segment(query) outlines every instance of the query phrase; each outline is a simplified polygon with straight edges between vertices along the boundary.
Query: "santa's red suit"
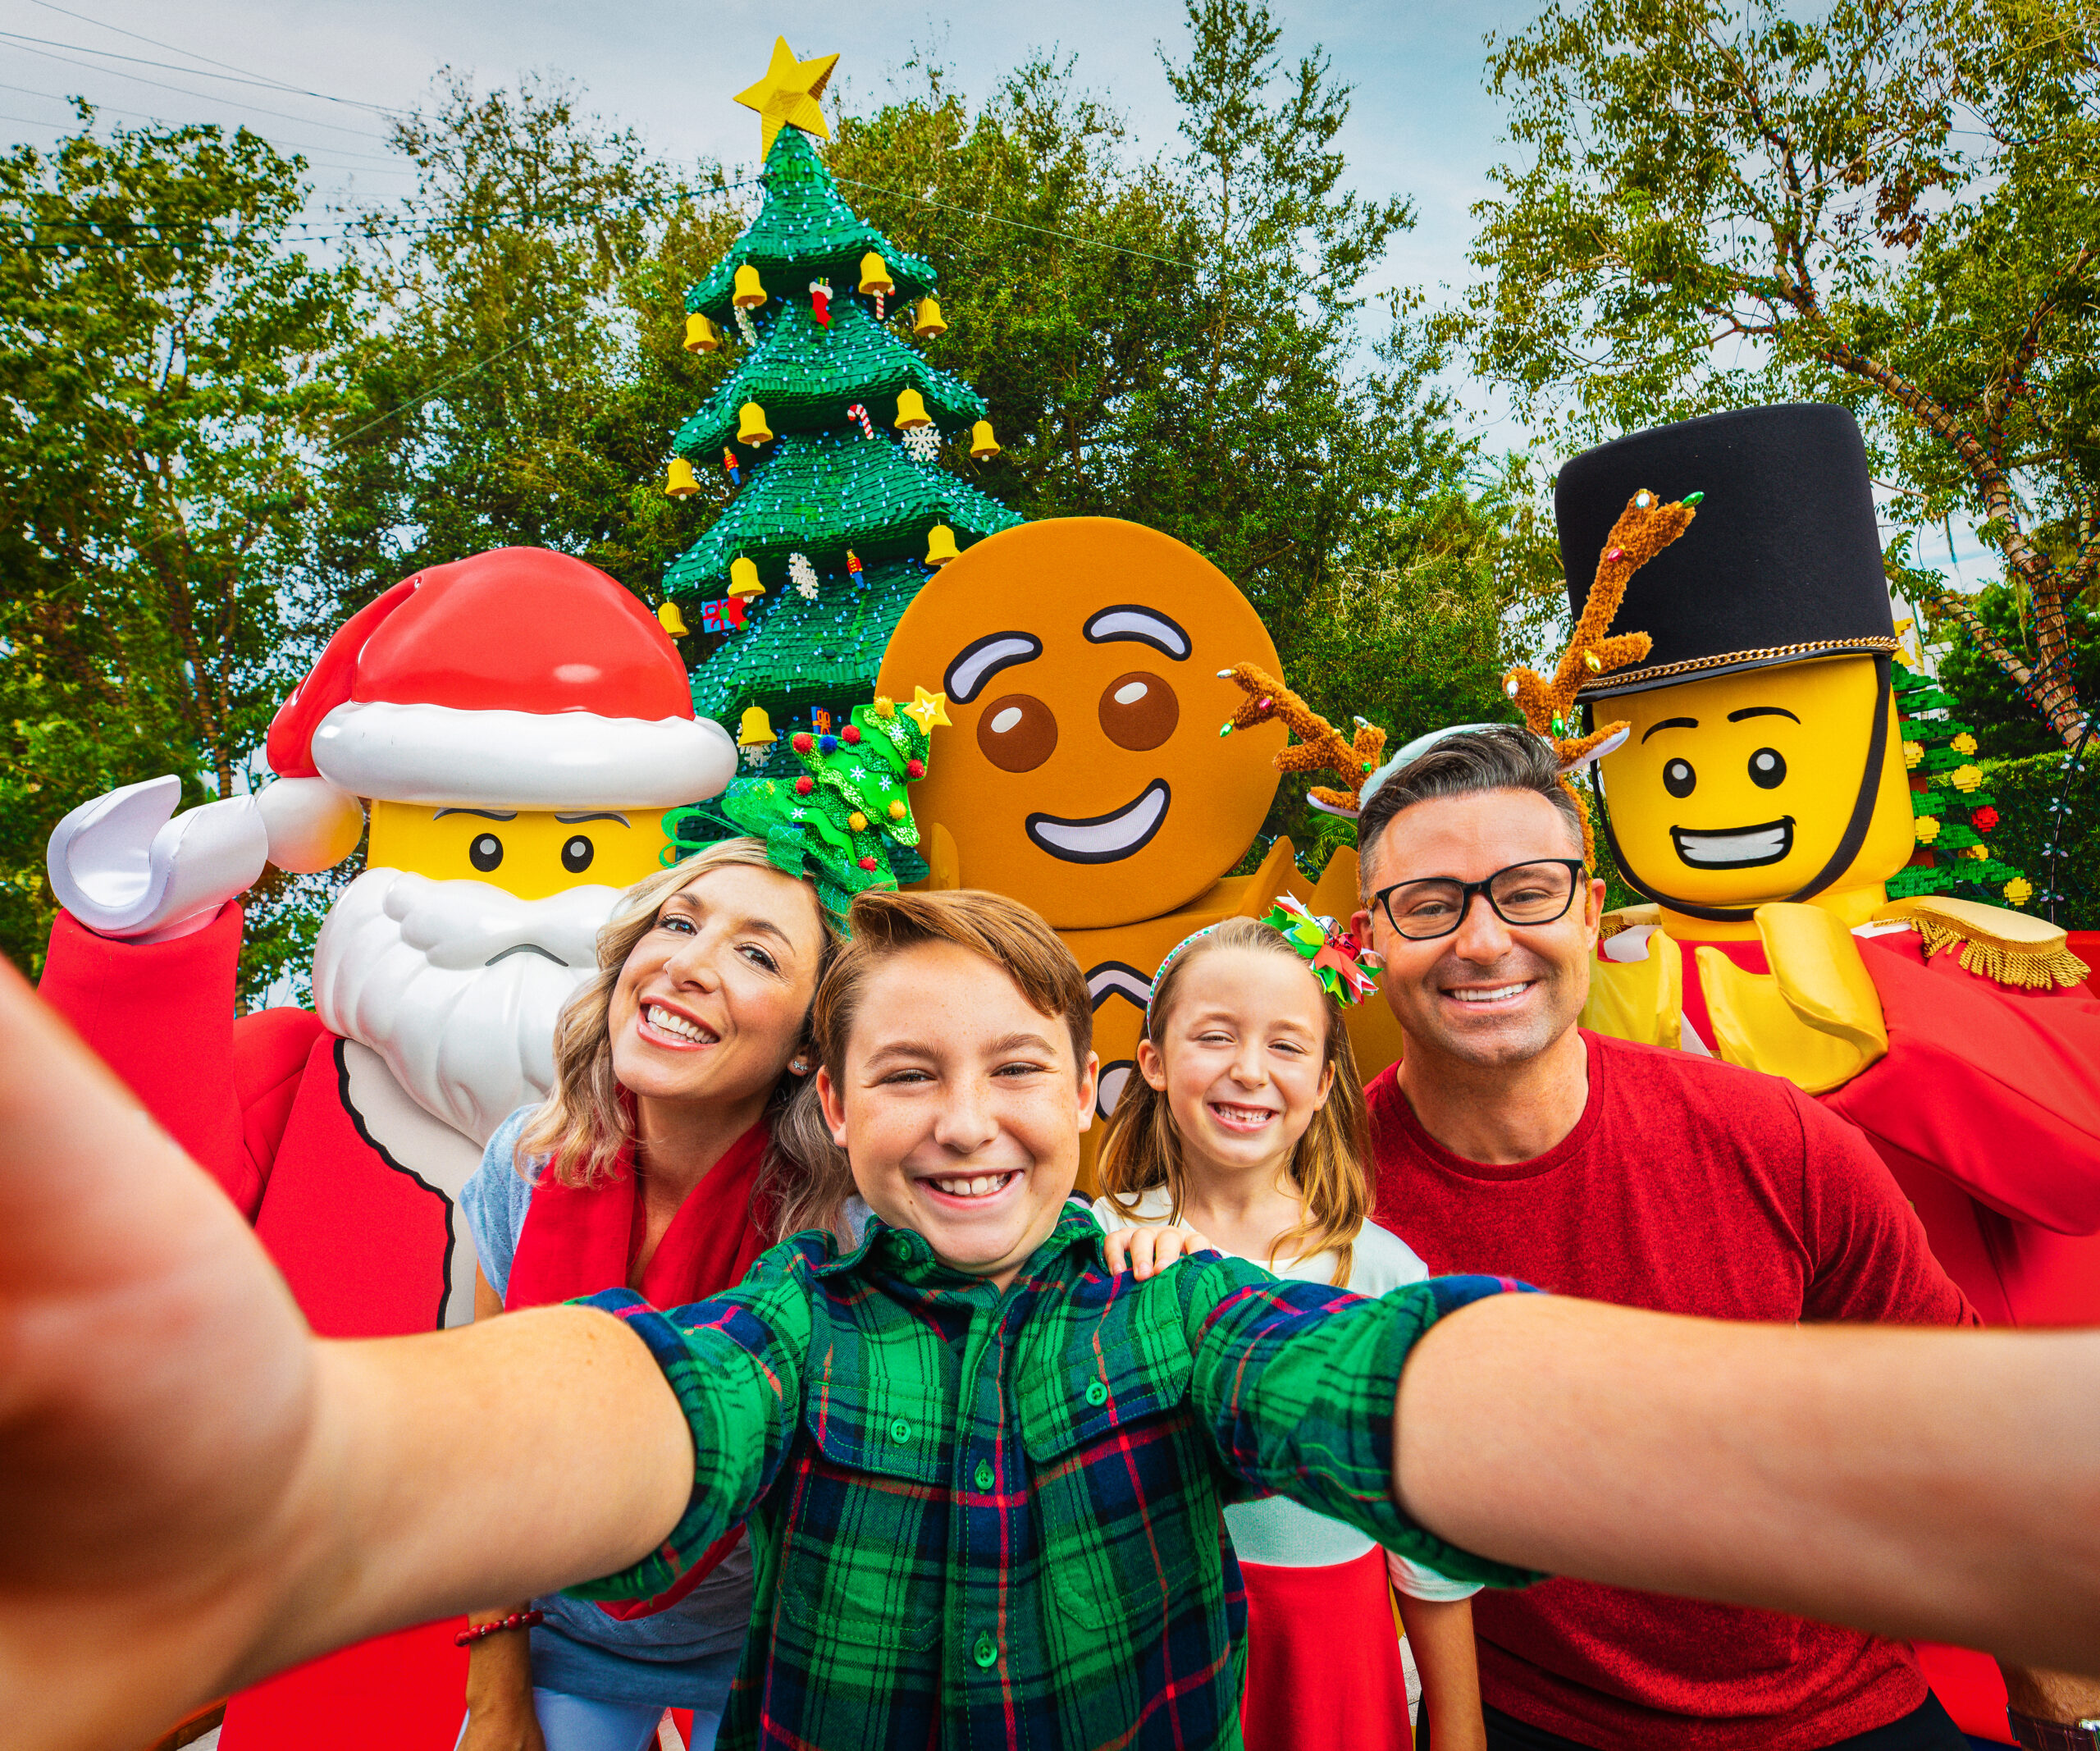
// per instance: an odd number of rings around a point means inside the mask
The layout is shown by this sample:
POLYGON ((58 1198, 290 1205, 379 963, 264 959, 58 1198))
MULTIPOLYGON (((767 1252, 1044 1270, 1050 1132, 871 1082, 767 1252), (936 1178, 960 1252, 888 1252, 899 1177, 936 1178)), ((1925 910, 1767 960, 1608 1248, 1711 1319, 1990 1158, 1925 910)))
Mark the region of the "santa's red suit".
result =
MULTIPOLYGON (((1865 1133, 1920 1217, 1937 1259, 1988 1324, 2037 1327, 2100 1325, 2100 1002, 2089 985, 2034 988, 2003 984, 1964 967, 1957 947, 1928 955, 1920 935, 1902 926, 1866 926, 1854 935, 1881 1002, 1888 1050, 1859 1075, 1819 1098, 1865 1133)), ((1997 1665, 1980 1653, 1930 1645, 1919 1650, 1929 1682, 1965 1731, 2003 1741, 2006 1694, 1997 1665)), ((1697 950, 1711 947, 1748 973, 1769 972, 1762 940, 1672 940, 1682 955, 1683 1045, 1713 1054, 1714 1033, 1700 976, 1697 950)), ((1607 958, 1631 961, 1644 953, 1645 929, 1603 945, 1607 958)), ((2080 933, 2069 944, 2092 967, 2100 936, 2080 933)))
MULTIPOLYGON (((62 901, 40 990, 251 1218, 316 1333, 332 1338, 409 1333, 472 1319, 477 1260, 454 1203, 496 1124, 551 1084, 553 1026, 562 1003, 595 967, 594 938, 619 890, 584 881, 551 896, 524 900, 486 883, 369 868, 346 889, 322 930, 313 968, 317 1010, 274 1008, 235 1017, 242 915, 236 900, 270 861, 291 869, 327 867, 355 844, 358 797, 486 811, 652 810, 713 794, 734 770, 735 749, 718 725, 695 720, 682 664, 655 619, 616 582, 578 560, 513 548, 418 574, 346 622, 272 725, 267 752, 277 784, 170 819, 176 780, 130 787, 76 810, 53 835, 50 871, 62 901)), ((328 1657, 232 1699, 221 1751, 389 1745, 450 1751, 461 1721, 464 1662, 446 1625, 427 1626, 328 1657)))

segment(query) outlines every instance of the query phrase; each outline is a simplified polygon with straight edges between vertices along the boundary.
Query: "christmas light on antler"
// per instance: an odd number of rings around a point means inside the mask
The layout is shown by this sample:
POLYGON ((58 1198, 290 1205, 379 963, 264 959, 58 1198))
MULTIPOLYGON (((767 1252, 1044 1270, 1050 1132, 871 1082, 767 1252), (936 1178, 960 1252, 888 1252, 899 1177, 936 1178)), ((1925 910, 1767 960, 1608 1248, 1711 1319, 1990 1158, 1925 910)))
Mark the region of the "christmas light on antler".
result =
POLYGON ((1624 740, 1631 725, 1621 719, 1578 736, 1573 708, 1582 685, 1646 658, 1652 640, 1646 632, 1609 633, 1633 574, 1685 533, 1704 494, 1695 491, 1679 501, 1663 502, 1645 488, 1635 493, 1610 531, 1597 565, 1595 583, 1550 682, 1525 665, 1509 670, 1503 686, 1532 731, 1552 743, 1563 768, 1562 785, 1577 802, 1584 823, 1586 857, 1594 866, 1594 843, 1586 808, 1569 775, 1614 750, 1624 740))
POLYGON ((1308 792, 1308 801, 1325 811, 1349 817, 1356 816, 1362 783, 1377 766, 1385 746, 1386 733, 1358 717, 1354 740, 1349 740, 1281 681, 1255 665, 1243 663, 1218 672, 1221 678, 1232 679, 1248 697, 1220 730, 1221 735, 1279 720, 1300 738, 1274 757, 1277 770, 1286 773, 1331 771, 1343 780, 1339 787, 1315 786, 1308 792))

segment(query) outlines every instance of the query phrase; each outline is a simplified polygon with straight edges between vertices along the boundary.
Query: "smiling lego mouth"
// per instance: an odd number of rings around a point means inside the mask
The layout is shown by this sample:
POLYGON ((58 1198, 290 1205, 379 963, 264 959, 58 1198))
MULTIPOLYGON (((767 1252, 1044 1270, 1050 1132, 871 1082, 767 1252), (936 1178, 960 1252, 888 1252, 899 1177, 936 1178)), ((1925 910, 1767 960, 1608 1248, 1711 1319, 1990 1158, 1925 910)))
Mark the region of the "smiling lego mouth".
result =
POLYGON ((1121 860, 1140 850, 1156 835, 1165 819, 1171 801, 1171 789, 1164 779, 1154 779, 1136 799, 1115 811, 1093 817, 1071 820, 1040 813, 1027 816, 1024 825, 1029 839, 1038 848, 1061 860, 1080 863, 1106 863, 1121 860))
POLYGON ((1794 823, 1791 816, 1758 825, 1717 831, 1691 830, 1673 826, 1669 830, 1680 860, 1691 867, 1704 869, 1748 868, 1772 864, 1785 859, 1792 848, 1794 823))

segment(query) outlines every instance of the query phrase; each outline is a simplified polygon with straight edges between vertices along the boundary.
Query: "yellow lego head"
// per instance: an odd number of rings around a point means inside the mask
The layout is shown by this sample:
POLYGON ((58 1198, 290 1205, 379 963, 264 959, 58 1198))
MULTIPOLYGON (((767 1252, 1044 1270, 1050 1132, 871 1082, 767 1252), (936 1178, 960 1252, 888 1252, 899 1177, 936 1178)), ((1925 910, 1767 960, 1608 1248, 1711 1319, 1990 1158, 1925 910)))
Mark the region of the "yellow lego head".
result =
POLYGON ((623 889, 661 867, 660 855, 665 847, 662 809, 550 811, 441 807, 375 800, 371 806, 368 863, 372 867, 400 869, 437 880, 467 880, 487 883, 523 900, 541 899, 575 887, 598 885, 623 889))
POLYGON ((1626 743, 1601 762, 1610 846, 1629 885, 1674 911, 1705 919, 1775 901, 1865 891, 1879 904, 1882 885, 1914 850, 1908 789, 1883 664, 1872 656, 1854 656, 1737 671, 1614 698, 1596 709, 1627 716, 1632 725, 1626 743))

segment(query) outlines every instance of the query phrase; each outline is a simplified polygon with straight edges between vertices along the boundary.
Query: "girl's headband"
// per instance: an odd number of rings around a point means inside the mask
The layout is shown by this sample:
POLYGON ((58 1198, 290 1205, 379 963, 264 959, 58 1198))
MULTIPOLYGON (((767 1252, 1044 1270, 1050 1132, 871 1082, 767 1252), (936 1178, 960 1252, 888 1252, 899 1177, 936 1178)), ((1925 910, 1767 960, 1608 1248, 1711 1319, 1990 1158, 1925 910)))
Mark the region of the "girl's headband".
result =
MULTIPOLYGON (((1276 930, 1307 963, 1324 991, 1347 1008, 1376 989, 1374 975, 1383 969, 1383 960, 1376 952, 1359 946, 1352 935, 1328 917, 1315 917, 1294 897, 1284 893, 1261 921, 1276 930)), ((1220 927, 1214 924, 1195 931, 1180 941, 1163 958, 1154 976, 1147 1002, 1144 1037, 1153 1039, 1157 994, 1171 966, 1188 949, 1220 927)))

